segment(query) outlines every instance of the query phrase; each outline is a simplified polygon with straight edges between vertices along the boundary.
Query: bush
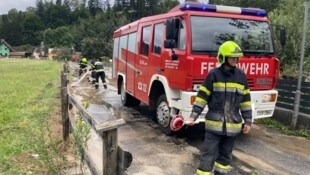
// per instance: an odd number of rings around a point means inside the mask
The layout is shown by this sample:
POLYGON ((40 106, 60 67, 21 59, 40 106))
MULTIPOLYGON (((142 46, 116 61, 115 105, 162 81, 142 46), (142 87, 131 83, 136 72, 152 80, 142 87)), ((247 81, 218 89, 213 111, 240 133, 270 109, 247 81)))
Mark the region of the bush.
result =
POLYGON ((66 55, 58 55, 60 56, 56 56, 55 59, 55 60, 62 61, 69 61, 71 57, 72 56, 66 55))

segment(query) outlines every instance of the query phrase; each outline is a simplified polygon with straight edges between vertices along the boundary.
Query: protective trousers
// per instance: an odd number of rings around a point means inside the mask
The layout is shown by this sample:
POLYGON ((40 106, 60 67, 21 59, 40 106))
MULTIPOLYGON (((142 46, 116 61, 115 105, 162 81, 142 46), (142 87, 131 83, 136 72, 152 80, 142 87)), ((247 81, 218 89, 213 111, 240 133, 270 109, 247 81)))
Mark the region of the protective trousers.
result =
POLYGON ((224 135, 220 135, 213 133, 209 131, 206 131, 205 136, 205 138, 202 146, 200 164, 197 170, 196 174, 199 175, 206 175, 210 174, 211 175, 211 173, 214 167, 214 173, 215 175, 226 174, 229 172, 230 168, 229 164, 231 163, 232 157, 232 152, 234 147, 234 143, 235 137, 229 137, 224 135))
POLYGON ((93 69, 91 73, 92 80, 92 84, 95 84, 96 80, 96 73, 93 69))
POLYGON ((107 89, 107 87, 105 79, 105 72, 96 72, 96 76, 94 77, 96 77, 95 88, 98 89, 99 85, 99 78, 101 78, 101 80, 105 89, 107 89))

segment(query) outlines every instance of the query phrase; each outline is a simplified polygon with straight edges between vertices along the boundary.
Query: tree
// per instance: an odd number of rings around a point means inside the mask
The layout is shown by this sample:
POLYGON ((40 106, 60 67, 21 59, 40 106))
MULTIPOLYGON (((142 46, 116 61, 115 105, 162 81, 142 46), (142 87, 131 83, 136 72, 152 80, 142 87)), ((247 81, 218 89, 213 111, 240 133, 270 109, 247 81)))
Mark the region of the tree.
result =
POLYGON ((88 5, 89 11, 92 16, 96 16, 96 14, 102 11, 102 5, 100 1, 101 0, 89 0, 88 3, 88 5))
POLYGON ((63 5, 68 12, 70 13, 71 11, 71 5, 70 0, 64 0, 63 3, 63 5))
POLYGON ((103 10, 106 11, 111 11, 111 7, 110 0, 105 0, 103 6, 103 10))
POLYGON ((42 40, 41 35, 41 31, 44 30, 44 25, 40 18, 33 13, 29 12, 27 12, 25 17, 24 28, 25 32, 24 33, 24 39, 25 39, 24 43, 26 44, 30 44, 34 46, 39 45, 42 40))
POLYGON ((50 28, 44 31, 44 42, 52 47, 66 47, 70 48, 73 44, 74 39, 68 27, 61 27, 54 29, 50 29, 50 28))
POLYGON ((7 15, 3 15, 2 18, 2 22, 3 22, 0 33, 1 33, 0 36, 4 39, 9 43, 14 46, 16 46, 24 44, 25 39, 23 38, 25 37, 23 33, 25 32, 24 27, 23 25, 25 17, 25 13, 20 11, 19 12, 15 9, 11 9, 8 13, 7 15))
POLYGON ((111 48, 111 45, 107 43, 101 38, 88 37, 84 39, 83 40, 81 46, 81 50, 84 56, 91 59, 94 58, 99 58, 103 56, 107 56, 108 54, 109 48, 111 48))
POLYGON ((62 3, 62 1, 60 0, 56 0, 56 5, 61 5, 62 3))
POLYGON ((61 27, 62 26, 66 26, 67 24, 71 24, 70 17, 70 11, 67 10, 65 6, 54 4, 50 4, 50 5, 47 10, 48 18, 48 24, 47 22, 48 27, 55 28, 61 27))
POLYGON ((46 9, 45 5, 42 0, 37 0, 36 4, 36 8, 35 12, 38 17, 40 17, 41 21, 44 23, 45 23, 46 15, 46 9))
MULTIPOLYGON (((298 73, 298 68, 301 51, 302 34, 303 30, 304 11, 303 0, 285 0, 279 7, 269 14, 272 23, 276 24, 280 24, 286 27, 287 41, 285 46, 284 53, 280 57, 283 69, 286 71, 282 74, 287 74, 292 77, 297 77, 298 73)), ((309 62, 310 58, 310 39, 309 41, 310 34, 309 27, 308 28, 305 46, 305 54, 303 74, 305 77, 309 76, 310 70, 310 66, 309 62)), ((276 48, 280 49, 279 43, 276 48)), ((309 22, 308 25, 309 26, 309 22)))
POLYGON ((173 8, 179 4, 179 1, 175 0, 164 0, 166 1, 162 1, 160 4, 159 13, 166 13, 173 8))
MULTIPOLYGON (((270 19, 272 23, 276 24, 280 24, 284 26, 285 26, 286 30, 287 38, 287 43, 283 54, 281 60, 283 64, 291 64, 295 62, 299 59, 301 47, 302 32, 303 26, 303 16, 304 9, 302 3, 303 5, 303 0, 285 0, 287 1, 283 1, 283 3, 279 5, 279 7, 270 13, 269 14, 270 19)), ((277 46, 279 51, 280 47, 281 46, 277 45, 277 46)), ((308 41, 306 45, 307 46, 308 46, 309 40, 308 41)), ((308 49, 307 50, 309 51, 309 47, 307 47, 308 49)))

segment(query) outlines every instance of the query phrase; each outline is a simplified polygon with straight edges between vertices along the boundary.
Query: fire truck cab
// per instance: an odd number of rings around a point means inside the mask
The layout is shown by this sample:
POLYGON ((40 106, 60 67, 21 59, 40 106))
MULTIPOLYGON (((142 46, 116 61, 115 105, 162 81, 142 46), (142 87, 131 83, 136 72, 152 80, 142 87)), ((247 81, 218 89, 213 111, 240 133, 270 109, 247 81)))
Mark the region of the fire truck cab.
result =
MULTIPOLYGON (((177 6, 167 13, 143 18, 117 29, 114 33, 113 60, 113 78, 117 78, 118 92, 121 96, 122 103, 126 106, 138 106, 141 102, 148 105, 150 110, 155 112, 159 127, 163 133, 169 134, 173 133, 169 126, 172 116, 181 115, 188 119, 199 87, 210 70, 218 66, 216 57, 219 46, 228 39, 238 43, 244 54, 237 66, 246 73, 250 89, 253 114, 254 119, 273 116, 278 92, 274 90, 279 74, 280 63, 276 56, 271 29, 265 10, 253 8, 245 8, 213 5, 194 2, 186 2, 177 6)), ((206 108, 196 122, 205 122, 204 117, 208 109, 206 108)))

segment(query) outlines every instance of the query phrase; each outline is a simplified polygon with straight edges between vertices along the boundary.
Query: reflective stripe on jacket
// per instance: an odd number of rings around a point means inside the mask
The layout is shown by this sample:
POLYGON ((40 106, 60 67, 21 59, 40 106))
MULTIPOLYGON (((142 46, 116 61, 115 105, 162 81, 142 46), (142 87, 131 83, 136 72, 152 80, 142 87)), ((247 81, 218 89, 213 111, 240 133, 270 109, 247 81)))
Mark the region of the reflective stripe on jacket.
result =
POLYGON ((252 121, 252 115, 250 93, 246 77, 244 72, 238 68, 228 71, 224 70, 222 66, 221 68, 216 68, 210 71, 207 77, 204 81, 200 88, 193 106, 193 110, 192 112, 196 118, 200 115, 206 105, 208 105, 208 111, 206 115, 206 129, 224 135, 233 136, 237 134, 241 131, 242 123, 242 118, 244 119, 245 123, 250 125, 252 121))
POLYGON ((102 62, 98 61, 97 62, 96 61, 94 65, 95 67, 95 71, 98 72, 104 72, 104 68, 103 70, 104 67, 102 62))

